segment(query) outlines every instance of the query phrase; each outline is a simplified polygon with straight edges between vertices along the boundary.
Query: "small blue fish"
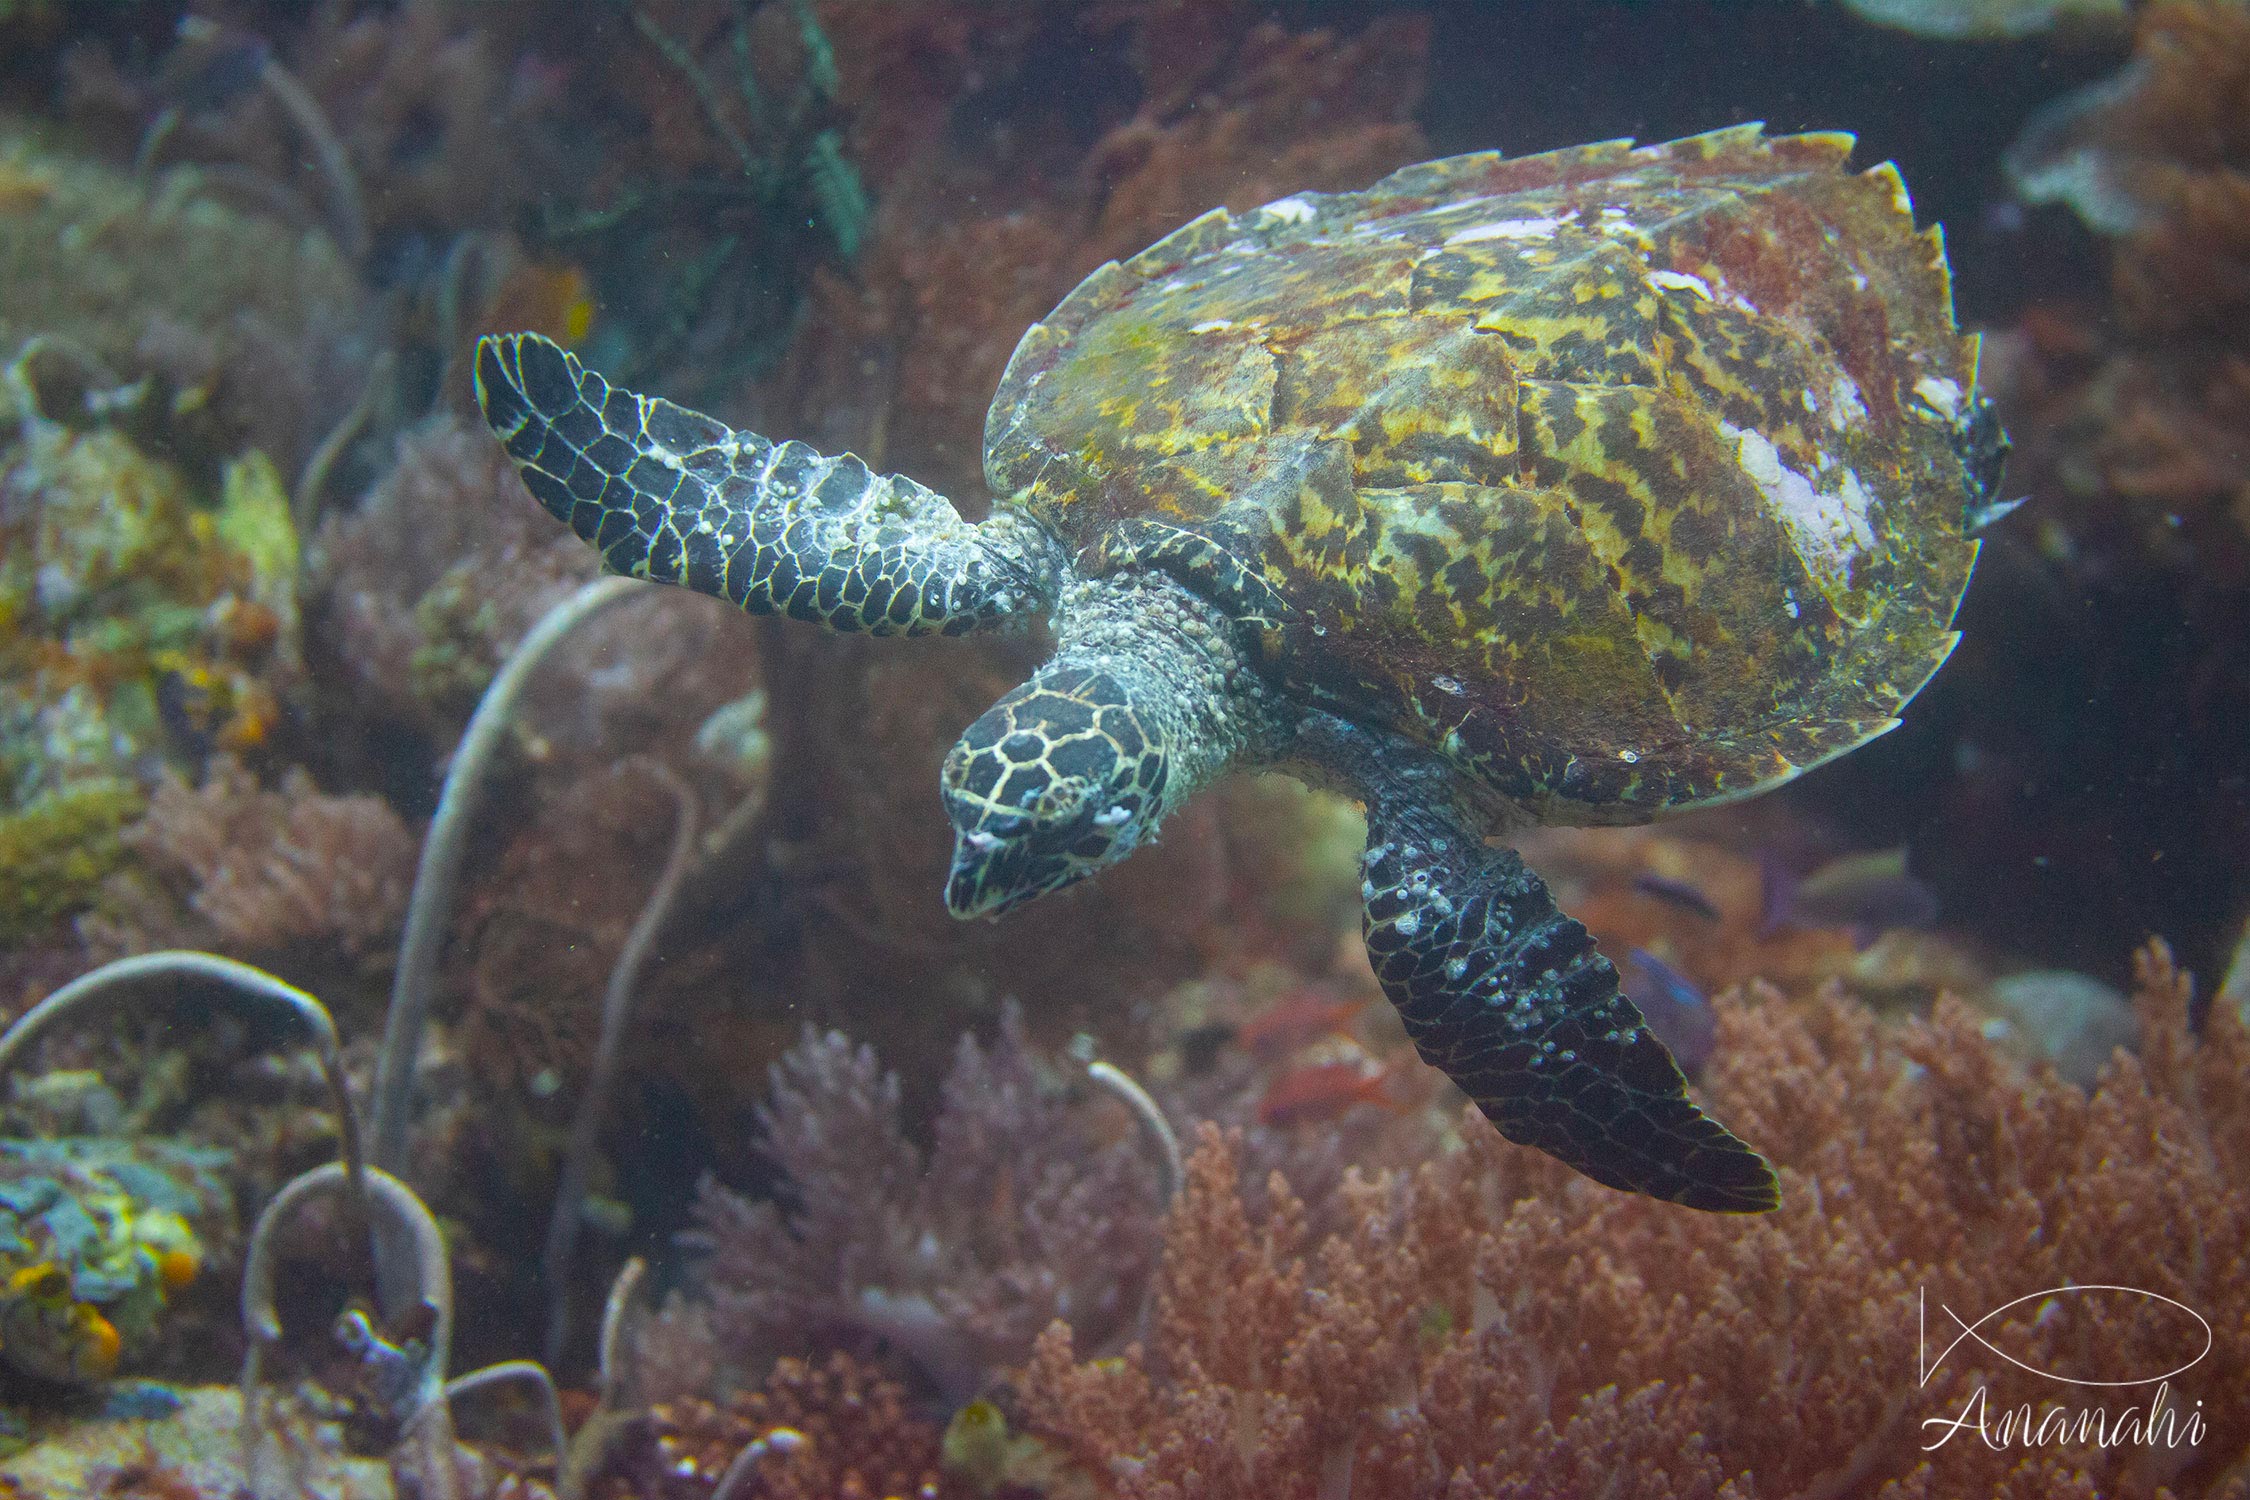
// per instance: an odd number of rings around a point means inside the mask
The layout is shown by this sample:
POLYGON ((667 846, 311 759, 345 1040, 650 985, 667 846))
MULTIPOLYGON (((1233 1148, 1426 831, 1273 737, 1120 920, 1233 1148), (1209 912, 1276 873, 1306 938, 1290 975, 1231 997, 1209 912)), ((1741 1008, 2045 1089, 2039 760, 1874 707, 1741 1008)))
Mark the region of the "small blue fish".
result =
POLYGON ((1857 947, 1864 951, 1886 930, 1926 928, 1935 922, 1940 908, 1934 892, 1908 872, 1906 850, 1902 847, 1837 857, 1802 879, 1792 876, 1769 856, 1761 861, 1762 908, 1761 937, 1786 929, 1846 928, 1857 947))
POLYGON ((1697 1076, 1711 1055, 1715 1044, 1715 1018, 1706 995, 1694 982, 1644 948, 1631 948, 1621 974, 1621 990, 1640 1010, 1652 1031, 1665 1044, 1690 1078, 1697 1076))
POLYGON ((1632 887, 1638 892, 1691 912, 1711 922, 1721 921, 1722 913, 1699 888, 1688 882, 1646 871, 1635 876, 1632 887))

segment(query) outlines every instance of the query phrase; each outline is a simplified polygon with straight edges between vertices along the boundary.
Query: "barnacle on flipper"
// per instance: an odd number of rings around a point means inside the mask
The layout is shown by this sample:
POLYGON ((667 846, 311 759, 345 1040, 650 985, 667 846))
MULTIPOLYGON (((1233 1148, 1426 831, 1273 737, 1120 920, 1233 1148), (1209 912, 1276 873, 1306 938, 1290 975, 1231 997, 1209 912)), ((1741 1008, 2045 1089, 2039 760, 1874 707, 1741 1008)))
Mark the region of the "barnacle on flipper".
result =
POLYGON ((0 1361, 39 1379, 73 1385, 111 1375, 125 1354, 148 1339, 170 1296, 193 1280, 206 1254, 195 1225, 223 1212, 229 1196, 220 1175, 227 1158, 217 1151, 157 1141, 82 1136, 0 1142, 0 1361))

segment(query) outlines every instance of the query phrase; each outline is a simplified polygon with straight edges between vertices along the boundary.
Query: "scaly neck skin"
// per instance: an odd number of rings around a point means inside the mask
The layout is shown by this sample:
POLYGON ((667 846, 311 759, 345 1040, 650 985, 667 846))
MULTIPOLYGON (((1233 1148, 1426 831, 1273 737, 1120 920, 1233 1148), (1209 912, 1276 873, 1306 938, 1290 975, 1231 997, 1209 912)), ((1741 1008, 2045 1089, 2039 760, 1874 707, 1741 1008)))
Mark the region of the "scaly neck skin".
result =
POLYGON ((1058 650, 1046 665, 969 727, 946 761, 941 789, 958 838, 946 901, 957 917, 991 916, 1099 871, 1153 836, 1167 815, 1238 760, 1266 758, 1284 735, 1289 711, 1243 655, 1234 624, 1214 606, 1163 575, 1133 574, 1065 582, 1058 604, 1058 650))
POLYGON ((1015 505, 997 505, 985 520, 968 528, 995 573, 1011 582, 1000 586, 1007 605, 1005 612, 1029 628, 1054 608, 1067 580, 1074 576, 1064 547, 1050 531, 1015 505))
POLYGON ((1240 760, 1266 758, 1288 713, 1278 694, 1261 677, 1240 645, 1236 625, 1214 606, 1164 574, 1140 573, 1066 583, 1058 606, 1058 650, 1032 679, 1033 686, 1051 675, 1080 671, 1106 672, 1125 688, 1137 714, 1165 746, 1167 772, 1161 800, 1163 814, 1178 807, 1240 760))
POLYGON ((1450 836, 1480 845, 1487 837, 1505 837, 1530 822, 1520 809, 1475 784, 1433 751, 1397 735, 1375 731, 1324 710, 1308 710, 1295 719, 1290 738, 1275 755, 1278 767, 1312 786, 1364 804, 1370 814, 1425 840, 1450 836))

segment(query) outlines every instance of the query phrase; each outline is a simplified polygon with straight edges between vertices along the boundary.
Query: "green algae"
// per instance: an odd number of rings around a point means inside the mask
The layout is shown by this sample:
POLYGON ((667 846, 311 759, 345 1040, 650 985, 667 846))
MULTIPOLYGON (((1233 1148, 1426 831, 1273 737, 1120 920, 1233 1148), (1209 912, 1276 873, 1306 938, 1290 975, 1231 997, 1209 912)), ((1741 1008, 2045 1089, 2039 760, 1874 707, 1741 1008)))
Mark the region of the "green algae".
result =
POLYGON ((91 906, 104 880, 124 859, 121 830, 142 811, 144 796, 131 782, 106 778, 84 781, 44 792, 12 812, 0 814, 0 944, 19 942, 56 921, 91 906))

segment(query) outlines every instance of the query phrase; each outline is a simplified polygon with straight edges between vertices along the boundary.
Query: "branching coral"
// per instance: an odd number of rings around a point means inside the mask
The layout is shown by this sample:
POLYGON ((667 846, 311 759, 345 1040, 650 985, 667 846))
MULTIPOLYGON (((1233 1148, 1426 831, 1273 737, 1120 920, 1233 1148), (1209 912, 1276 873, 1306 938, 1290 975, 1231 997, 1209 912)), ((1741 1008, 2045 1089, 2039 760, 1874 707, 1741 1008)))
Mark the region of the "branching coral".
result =
POLYGON ((1068 1090, 1032 1052, 1012 1011, 992 1048, 964 1038, 948 1078, 927 1153, 905 1134, 898 1077, 884 1074, 873 1052, 834 1034, 810 1034, 774 1068, 772 1098, 761 1111, 767 1155, 786 1177, 784 1203, 756 1202, 709 1184, 698 1201, 694 1241, 709 1255, 699 1272, 720 1347, 739 1359, 832 1346, 887 1347, 906 1356, 931 1384, 957 1401, 968 1398, 993 1369, 1023 1357, 1051 1318, 1068 1317, 1092 1343, 1129 1331, 1157 1242, 1157 1173, 1127 1111, 1080 1085, 1068 1090))
POLYGON ((2250 1267, 2250 1032, 2223 1015, 2200 1041, 2188 1030, 2188 986, 2159 947, 2140 960, 2143 1057, 2119 1056, 2096 1093, 2013 1070, 1953 1004, 1892 1037, 1839 993, 1800 1009, 1770 992, 1726 1004, 1711 1097, 1785 1168, 1781 1211, 1754 1221, 1717 1221, 1606 1193, 1472 1131, 1465 1151, 1413 1173, 1349 1182, 1350 1231, 1312 1245, 1296 1198, 1276 1182, 1262 1217, 1244 1209, 1234 1144, 1207 1128, 1168 1229, 1158 1325, 1149 1352, 1080 1365, 1067 1328, 1050 1329, 1019 1385, 1024 1418, 1127 1496, 1640 1494, 1644 1495, 2232 1494, 2250 1454, 2250 1267), (2118 1423, 2158 1400, 2173 1417, 2173 1441, 1990 1444, 1955 1422, 2101 1407, 2118 1423), (1983 1339, 1916 1368, 1916 1314, 1923 1298, 1974 1323, 1983 1339), (2168 1385, 2096 1391, 2048 1379, 2134 1380, 2190 1362, 2168 1385), (2070 1296, 2050 1289, 2098 1283, 2156 1293, 2070 1296), (2197 1311, 2213 1330, 2209 1353, 2194 1322, 2156 1296, 2197 1311))
POLYGON ((744 1500, 823 1500, 846 1496, 919 1496, 934 1500, 957 1500, 967 1492, 942 1474, 938 1431, 911 1411, 903 1388, 843 1354, 833 1354, 821 1365, 784 1358, 761 1386, 722 1406, 691 1398, 658 1407, 612 1470, 591 1492, 602 1500, 705 1500, 745 1447, 778 1431, 797 1435, 795 1440, 761 1456, 751 1479, 737 1493, 744 1500))
POLYGON ((215 947, 243 955, 272 956, 301 948, 320 958, 362 963, 394 940, 405 906, 415 841, 386 802, 367 795, 332 796, 320 793, 301 767, 286 772, 277 788, 266 789, 237 759, 216 757, 199 788, 173 775, 159 785, 143 818, 124 833, 123 845, 138 863, 134 873, 111 880, 102 909, 80 923, 98 949, 121 954, 157 947, 215 947))
POLYGON ((418 727, 439 743, 450 743, 508 651, 543 613, 594 572, 594 561, 547 522, 489 436, 452 417, 440 417, 402 436, 386 476, 358 509, 329 523, 322 533, 315 576, 314 619, 367 712, 418 727))

